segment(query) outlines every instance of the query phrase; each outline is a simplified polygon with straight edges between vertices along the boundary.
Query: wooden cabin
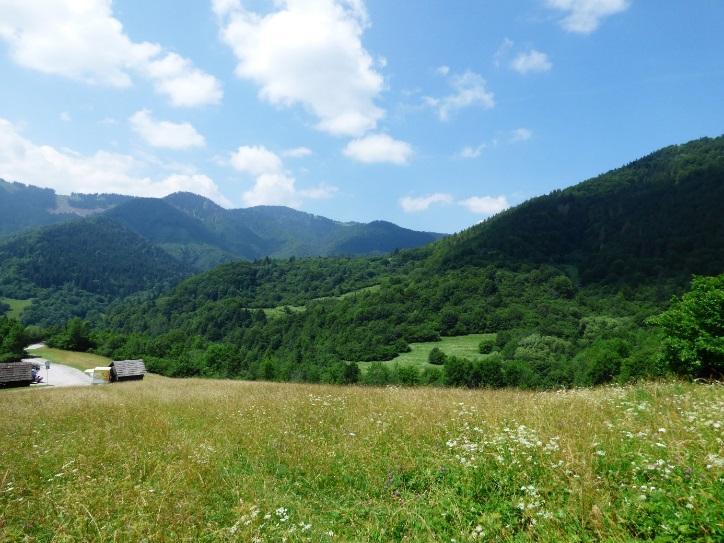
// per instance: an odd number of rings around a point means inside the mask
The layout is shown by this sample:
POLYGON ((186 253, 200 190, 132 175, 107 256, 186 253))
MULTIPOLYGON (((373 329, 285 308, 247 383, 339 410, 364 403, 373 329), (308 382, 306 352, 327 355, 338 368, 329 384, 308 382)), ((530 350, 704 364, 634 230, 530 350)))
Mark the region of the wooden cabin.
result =
POLYGON ((19 362, 0 363, 0 387, 7 387, 28 386, 33 382, 32 373, 33 364, 30 362, 23 361, 19 362))
POLYGON ((135 380, 142 380, 146 372, 144 361, 140 359, 138 360, 130 360, 112 361, 110 364, 110 378, 111 382, 117 382, 135 380))

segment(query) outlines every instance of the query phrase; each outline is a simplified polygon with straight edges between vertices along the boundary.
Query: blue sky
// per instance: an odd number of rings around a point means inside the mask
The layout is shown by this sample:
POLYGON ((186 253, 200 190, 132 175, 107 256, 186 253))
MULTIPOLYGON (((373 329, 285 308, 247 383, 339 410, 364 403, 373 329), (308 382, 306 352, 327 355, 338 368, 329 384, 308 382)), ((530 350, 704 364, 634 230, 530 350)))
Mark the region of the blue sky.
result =
POLYGON ((199 193, 229 207, 279 203, 340 220, 389 220, 414 229, 454 232, 530 197, 570 185, 623 164, 663 146, 724 133, 724 3, 717 1, 592 0, 442 1, 392 2, 385 0, 216 0, 212 1, 0 0, 0 177, 53 188, 60 192, 113 192, 157 196, 184 189, 199 193))

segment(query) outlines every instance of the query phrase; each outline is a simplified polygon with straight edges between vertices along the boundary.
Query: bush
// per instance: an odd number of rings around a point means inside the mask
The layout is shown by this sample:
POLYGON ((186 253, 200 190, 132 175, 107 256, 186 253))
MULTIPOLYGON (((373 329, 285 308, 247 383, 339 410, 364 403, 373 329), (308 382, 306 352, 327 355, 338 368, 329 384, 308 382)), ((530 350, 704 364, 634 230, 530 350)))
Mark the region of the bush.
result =
POLYGON ((647 322, 662 327, 664 338, 661 359, 671 370, 682 375, 697 377, 721 377, 724 373, 724 274, 712 277, 696 277, 692 280, 690 290, 679 299, 673 298, 671 308, 647 322))
POLYGON ((430 352, 428 358, 428 363, 435 365, 444 365, 447 357, 444 352, 441 351, 438 347, 434 347, 430 352))
POLYGON ((451 356, 446 358, 444 369, 445 367, 444 384, 451 386, 470 386, 471 382, 473 367, 471 361, 460 357, 451 356))
POLYGON ((493 335, 493 337, 487 337, 480 341, 479 346, 478 344, 478 349, 481 354, 488 354, 492 353, 496 346, 496 339, 493 335))

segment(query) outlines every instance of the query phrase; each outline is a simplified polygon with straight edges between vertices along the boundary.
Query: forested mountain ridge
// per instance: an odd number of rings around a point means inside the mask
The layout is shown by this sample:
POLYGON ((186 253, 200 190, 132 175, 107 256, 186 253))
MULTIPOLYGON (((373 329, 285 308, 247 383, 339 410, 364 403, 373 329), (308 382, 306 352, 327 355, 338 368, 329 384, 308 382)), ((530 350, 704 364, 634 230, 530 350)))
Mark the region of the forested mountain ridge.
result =
POLYGON ((159 246, 182 263, 199 271, 208 270, 222 263, 240 259, 251 260, 267 257, 279 258, 315 256, 348 256, 382 254, 398 249, 417 247, 441 238, 441 234, 413 231, 380 220, 370 223, 345 223, 280 206, 261 206, 243 209, 225 209, 204 197, 191 193, 176 193, 163 198, 145 198, 108 194, 73 194, 69 196, 56 195, 54 191, 0 180, 0 236, 42 226, 62 223, 82 217, 105 215, 159 246))
POLYGON ((12 184, 0 178, 0 236, 6 235, 37 227, 60 223, 100 213, 130 198, 126 196, 109 194, 91 195, 73 194, 69 196, 57 195, 54 190, 41 188, 16 182, 12 184))
POLYGON ((45 227, 5 238, 0 243, 0 296, 18 299, 35 298, 33 305, 24 311, 28 322, 48 324, 65 320, 70 316, 85 316, 89 313, 103 311, 109 302, 143 290, 164 290, 191 274, 191 270, 151 243, 108 217, 99 216, 45 227))
POLYGON ((569 265, 577 270, 583 283, 623 284, 649 282, 676 276, 686 282, 691 274, 717 274, 724 268, 724 137, 699 139, 686 144, 667 147, 622 167, 566 189, 529 200, 436 245, 435 258, 441 268, 448 269, 499 261, 569 265))
MULTIPOLYGON (((460 234, 419 249, 410 249, 370 263, 368 276, 347 272, 345 260, 306 259, 289 262, 233 263, 188 280, 161 296, 123 305, 108 315, 107 334, 98 347, 118 356, 145 356, 159 372, 181 375, 197 374, 308 380, 337 380, 342 361, 388 360, 409 348, 409 343, 472 333, 495 333, 497 354, 489 369, 493 378, 470 374, 458 381, 529 386, 586 384, 657 374, 656 333, 643 323, 665 306, 671 295, 684 289, 692 273, 720 274, 724 267, 722 221, 724 173, 723 138, 704 139, 668 148, 574 187, 528 201, 460 234), (352 297, 315 299, 334 282, 335 277, 350 291, 373 283, 380 287, 352 297), (276 291, 278 305, 304 305, 304 311, 290 311, 270 320, 254 308, 267 307, 276 291)), ((434 379, 408 374, 405 379, 434 379)))

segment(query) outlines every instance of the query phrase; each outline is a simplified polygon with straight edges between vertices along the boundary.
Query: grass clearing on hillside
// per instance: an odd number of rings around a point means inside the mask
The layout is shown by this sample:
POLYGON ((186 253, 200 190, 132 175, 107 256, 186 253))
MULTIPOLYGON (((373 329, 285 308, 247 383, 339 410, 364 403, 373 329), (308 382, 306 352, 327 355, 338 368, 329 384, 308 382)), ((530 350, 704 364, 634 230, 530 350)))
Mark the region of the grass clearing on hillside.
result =
POLYGON ((722 432, 724 401, 723 386, 673 382, 582 390, 545 392, 345 387, 187 379, 156 378, 148 381, 61 390, 9 390, 0 395, 0 438, 5 445, 0 450, 0 540, 62 541, 532 541, 722 540, 724 536, 722 432))
MULTIPOLYGON (((435 347, 439 348, 442 352, 449 356, 456 356, 471 359, 476 359, 483 358, 488 355, 479 354, 479 343, 485 338, 494 338, 496 334, 470 334, 470 335, 450 337, 442 337, 440 341, 430 342, 410 343, 410 352, 402 353, 390 361, 382 362, 391 365, 397 363, 403 366, 413 366, 423 369, 427 367, 432 368, 440 368, 441 366, 428 364, 428 357, 431 350, 435 347)), ((363 372, 374 362, 358 362, 358 363, 363 372)))
MULTIPOLYGON (((285 306, 281 306, 266 308, 261 308, 264 312, 267 318, 278 318, 283 316, 288 312, 294 313, 306 311, 306 305, 295 306, 287 305, 285 306)), ((343 299, 355 296, 362 293, 369 292, 374 292, 380 289, 381 285, 371 285, 373 286, 366 287, 345 293, 338 296, 330 296, 312 299, 311 302, 324 300, 337 299, 343 299)))
POLYGON ((75 352, 68 351, 46 347, 39 349, 35 349, 28 352, 32 355, 47 359, 52 362, 67 365, 82 371, 100 366, 106 366, 110 363, 111 359, 102 356, 89 353, 75 352))
POLYGON ((20 320, 22 316, 24 310, 32 303, 32 299, 20 299, 4 298, 0 298, 0 302, 7 303, 10 307, 9 311, 7 312, 5 316, 15 319, 20 320))

